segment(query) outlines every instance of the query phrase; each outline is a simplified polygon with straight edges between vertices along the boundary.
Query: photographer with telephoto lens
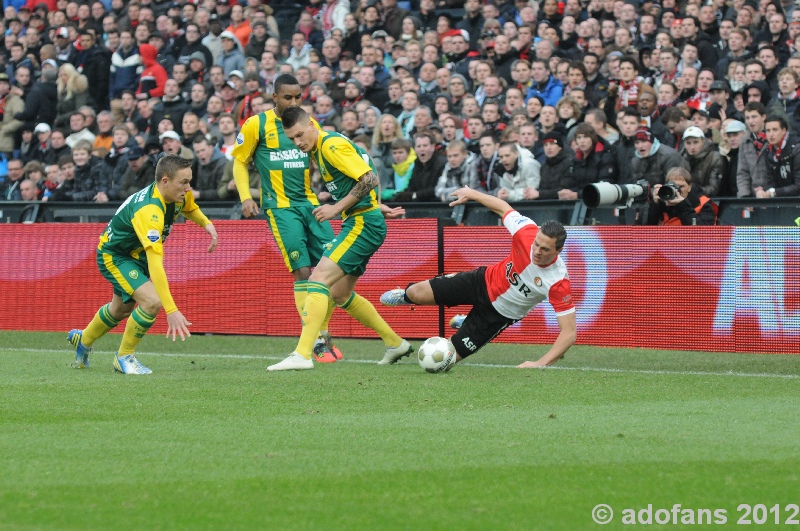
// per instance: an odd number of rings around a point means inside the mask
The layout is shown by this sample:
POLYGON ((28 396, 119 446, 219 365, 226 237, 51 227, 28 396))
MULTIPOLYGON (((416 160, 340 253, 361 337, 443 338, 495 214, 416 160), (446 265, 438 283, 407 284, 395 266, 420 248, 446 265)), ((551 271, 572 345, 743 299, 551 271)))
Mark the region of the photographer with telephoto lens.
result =
POLYGON ((692 185, 692 175, 685 169, 678 166, 669 170, 666 177, 666 185, 657 184, 652 187, 652 199, 648 211, 648 225, 716 225, 718 206, 706 196, 695 190, 692 185))

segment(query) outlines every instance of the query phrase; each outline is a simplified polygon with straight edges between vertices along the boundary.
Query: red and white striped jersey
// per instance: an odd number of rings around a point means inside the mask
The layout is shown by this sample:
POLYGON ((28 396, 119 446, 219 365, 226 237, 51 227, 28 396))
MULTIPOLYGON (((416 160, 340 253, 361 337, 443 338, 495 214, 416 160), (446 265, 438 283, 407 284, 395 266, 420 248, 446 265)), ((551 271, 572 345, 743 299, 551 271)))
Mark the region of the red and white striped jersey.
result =
POLYGON ((503 223, 512 235, 511 253, 502 261, 486 269, 485 276, 489 296, 495 309, 502 315, 511 319, 522 319, 536 305, 546 299, 551 303, 558 317, 575 311, 567 268, 560 256, 548 266, 540 267, 532 263, 532 248, 539 229, 534 221, 512 209, 503 218, 503 223))

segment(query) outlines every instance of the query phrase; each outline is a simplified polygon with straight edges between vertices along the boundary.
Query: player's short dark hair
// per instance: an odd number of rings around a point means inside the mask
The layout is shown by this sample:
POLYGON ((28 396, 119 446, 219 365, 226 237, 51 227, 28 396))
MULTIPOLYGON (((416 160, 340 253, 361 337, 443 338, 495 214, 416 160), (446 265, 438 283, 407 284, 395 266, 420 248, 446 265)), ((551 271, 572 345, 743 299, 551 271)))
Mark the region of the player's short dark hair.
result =
POLYGON ((560 251, 564 246, 567 236, 566 230, 562 224, 553 220, 549 220, 540 226, 540 231, 546 236, 556 239, 556 250, 560 251))
POLYGON ((308 113, 300 107, 290 107, 283 112, 281 118, 284 130, 292 128, 293 126, 302 121, 307 121, 309 117, 308 113))
POLYGON ((156 182, 160 181, 165 175, 170 181, 174 178, 178 171, 185 168, 190 168, 192 164, 192 160, 185 159, 177 155, 166 155, 158 161, 156 168, 155 175, 156 182))
POLYGON ((299 85, 299 83, 295 76, 288 74, 281 74, 275 79, 274 84, 274 93, 276 94, 280 92, 281 88, 285 85, 299 85))
POLYGON ((765 124, 771 122, 778 122, 781 128, 785 130, 788 129, 788 124, 785 118, 781 116, 775 114, 771 114, 765 119, 765 124))

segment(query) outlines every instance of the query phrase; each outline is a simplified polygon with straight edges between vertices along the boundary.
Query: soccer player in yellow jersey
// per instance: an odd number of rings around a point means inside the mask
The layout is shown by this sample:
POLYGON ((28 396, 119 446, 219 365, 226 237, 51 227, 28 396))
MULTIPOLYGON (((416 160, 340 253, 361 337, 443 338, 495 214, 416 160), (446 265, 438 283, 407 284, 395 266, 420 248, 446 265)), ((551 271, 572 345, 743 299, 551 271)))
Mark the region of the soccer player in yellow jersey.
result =
POLYGON ((120 207, 101 236, 97 251, 97 262, 102 275, 113 285, 113 296, 111 302, 100 308, 86 329, 69 331, 68 340, 76 349, 76 365, 81 368, 88 367, 92 344, 119 324, 123 319, 128 318, 120 347, 113 364, 115 370, 124 374, 151 374, 151 370, 140 363, 134 356, 134 350, 154 322, 160 309, 164 308, 168 321, 167 338, 172 334, 173 342, 178 334, 183 341, 190 336, 188 328, 191 324, 178 309, 172 297, 163 265, 163 243, 169 234, 174 222, 180 214, 205 229, 211 238, 209 253, 217 247, 218 237, 214 226, 195 203, 191 191, 190 183, 192 179, 191 162, 174 155, 166 155, 156 165, 155 182, 129 197, 120 207))
POLYGON ((337 203, 318 206, 311 213, 320 224, 336 217, 343 218, 342 230, 327 248, 308 280, 307 295, 303 312, 303 328, 296 350, 280 363, 267 367, 271 371, 305 369, 313 369, 312 352, 314 341, 325 318, 329 303, 332 299, 365 326, 375 330, 387 346, 381 364, 390 364, 411 353, 411 345, 395 333, 377 312, 371 303, 353 291, 358 278, 364 273, 369 260, 384 241, 386 234, 386 225, 383 212, 375 190, 379 183, 379 178, 371 160, 365 151, 340 134, 321 131, 305 111, 297 106, 284 110, 282 117, 285 134, 303 153, 310 153, 328 189, 337 203))
MULTIPOLYGON (((307 293, 307 283, 312 267, 319 261, 326 245, 335 237, 329 222, 318 223, 311 212, 320 204, 311 187, 309 156, 301 151, 285 136, 281 116, 286 109, 299 106, 302 99, 302 91, 296 77, 283 73, 274 82, 275 109, 250 117, 245 123, 236 139, 233 151, 234 162, 233 173, 242 204, 243 217, 251 217, 259 214, 259 206, 252 198, 249 187, 248 165, 253 159, 262 179, 260 203, 268 219, 271 231, 287 267, 294 277, 294 296, 297 309, 301 316, 307 293)), ((341 358, 341 353, 332 343, 328 325, 334 306, 331 302, 314 347, 314 353, 320 362, 334 362, 341 358)))

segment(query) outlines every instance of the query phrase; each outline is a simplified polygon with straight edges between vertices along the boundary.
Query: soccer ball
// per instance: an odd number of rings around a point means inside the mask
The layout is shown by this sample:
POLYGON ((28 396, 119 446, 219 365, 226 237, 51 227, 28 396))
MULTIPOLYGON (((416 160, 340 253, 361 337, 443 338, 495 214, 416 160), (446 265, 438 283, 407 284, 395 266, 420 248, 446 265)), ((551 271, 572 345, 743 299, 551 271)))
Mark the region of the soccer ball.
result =
POLYGON ((424 342, 420 347, 418 351, 418 360, 421 367, 426 371, 430 373, 446 372, 450 370, 455 363, 457 354, 453 345, 449 340, 441 337, 431 337, 424 342))

